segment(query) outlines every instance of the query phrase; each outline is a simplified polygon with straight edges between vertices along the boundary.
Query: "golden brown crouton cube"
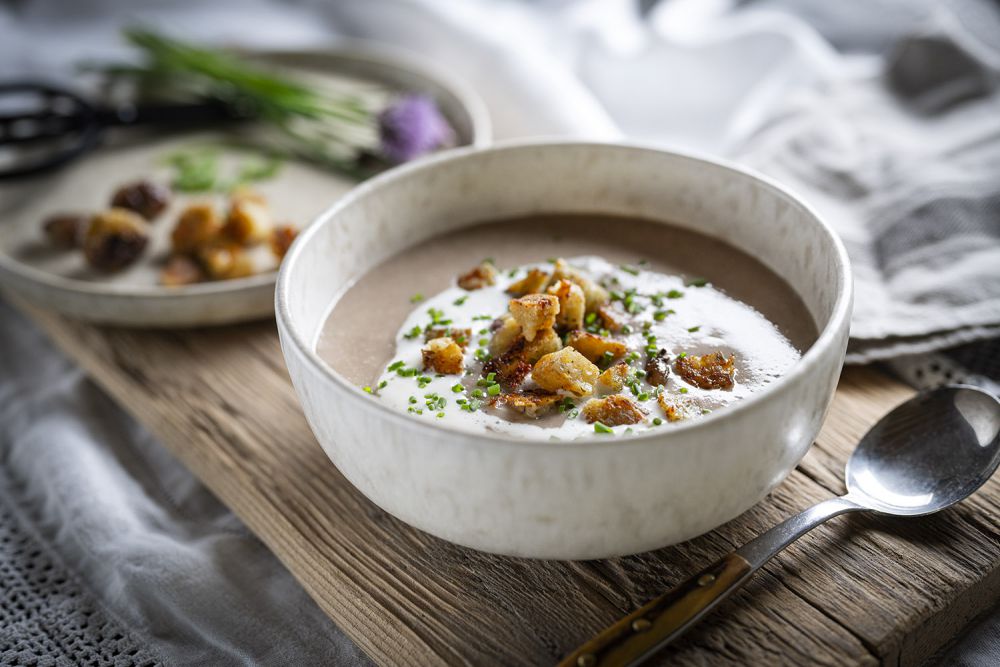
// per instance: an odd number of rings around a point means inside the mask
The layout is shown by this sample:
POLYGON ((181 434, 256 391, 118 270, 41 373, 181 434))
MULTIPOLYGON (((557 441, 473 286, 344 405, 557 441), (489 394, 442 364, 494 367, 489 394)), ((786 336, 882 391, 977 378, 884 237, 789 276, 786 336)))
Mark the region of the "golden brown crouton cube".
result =
POLYGON ((573 348, 567 347, 558 351, 545 355, 536 363, 532 372, 532 377, 537 385, 543 389, 554 392, 563 390, 580 397, 593 393, 593 386, 600 373, 599 369, 585 357, 573 348))
POLYGON ((561 338, 553 329, 549 328, 537 332, 534 340, 525 343, 523 349, 523 356, 529 363, 533 364, 539 360, 542 356, 562 349, 563 345, 561 338))
POLYGON ((202 268, 193 259, 186 255, 172 255, 167 261, 160 274, 160 284, 171 287, 192 284, 204 281, 207 277, 202 268))
POLYGON ((559 312, 557 316, 556 323, 565 330, 579 329, 583 327, 585 312, 585 299, 582 289, 576 284, 566 280, 561 280, 549 286, 547 293, 557 297, 559 301, 559 312))
POLYGON ((509 350, 521 337, 521 327, 513 317, 508 315, 503 319, 501 324, 494 332, 489 345, 489 351, 491 355, 496 356, 502 355, 509 350))
POLYGON ((529 342, 533 341, 537 332, 544 329, 549 329, 554 326, 556 317, 560 311, 559 301, 555 296, 544 294, 531 294, 510 301, 509 307, 511 315, 521 327, 521 335, 529 342))
POLYGON ((612 332, 617 332, 621 330, 625 323, 625 315, 619 308, 612 307, 609 303, 599 307, 596 312, 601 321, 604 328, 612 332))
POLYGON ((621 390, 628 378, 630 369, 628 365, 624 363, 618 363, 610 367, 599 376, 597 383, 597 389, 605 393, 613 393, 621 390))
POLYGON ((425 332, 425 343, 436 338, 447 337, 451 338, 465 351, 471 339, 472 331, 468 328, 437 327, 429 329, 425 332))
POLYGON ((519 339, 515 346, 503 354, 492 358, 484 365, 482 373, 485 377, 491 373, 495 374, 495 380, 504 388, 510 390, 520 386, 532 369, 531 364, 526 361, 523 355, 523 347, 525 343, 523 339, 519 339))
POLYGON ((495 284, 497 272, 496 268, 490 261, 485 261, 468 272, 458 277, 457 282, 458 286, 463 289, 471 291, 495 284))
POLYGON ((735 355, 725 357, 720 351, 704 355, 679 355, 675 362, 676 372, 687 382, 703 389, 729 389, 733 387, 735 368, 735 355))
POLYGON ((582 289, 585 297, 586 312, 595 312, 610 299, 609 293, 597 283, 571 267, 562 258, 556 261, 552 277, 553 281, 562 279, 575 283, 582 289))
POLYGON ((233 242, 245 245, 253 245, 267 240, 271 234, 273 227, 270 213, 264 204, 250 197, 233 198, 222 232, 225 236, 233 242))
POLYGON ((691 401, 662 393, 657 398, 658 403, 669 422, 674 422, 689 418, 695 415, 696 411, 691 401))
POLYGON ((283 259, 297 235, 298 231, 293 225, 279 225, 274 228, 271 234, 270 240, 270 247, 272 252, 279 261, 283 259))
POLYGON ((464 357, 462 349, 452 338, 447 336, 429 340, 421 350, 424 369, 429 369, 441 374, 460 374, 464 367, 464 357))
POLYGON ((217 243, 212 245, 200 248, 197 253, 198 259, 211 279, 220 280, 240 278, 255 274, 255 267, 253 261, 243 248, 235 244, 227 243, 217 243))
POLYGON ((171 240, 172 248, 175 253, 194 253, 200 248, 205 247, 215 242, 222 227, 222 221, 214 205, 207 203, 196 203, 185 208, 181 213, 171 234, 171 240))
POLYGON ((611 359, 623 356, 628 351, 628 347, 622 342, 611 340, 595 334, 579 330, 568 333, 566 344, 581 352, 587 359, 593 362, 606 358, 605 353, 609 353, 611 359))
POLYGON ((607 426, 614 426, 639 423, 644 419, 645 413, 638 405, 629 398, 621 394, 617 394, 602 398, 591 399, 582 407, 582 414, 588 423, 600 422, 607 426))
POLYGON ((545 415, 554 410, 561 400, 559 395, 549 392, 529 390, 518 393, 511 393, 500 395, 493 404, 506 406, 531 418, 537 418, 545 415))
POLYGON ((507 293, 518 297, 543 292, 549 283, 550 275, 546 272, 536 268, 531 268, 523 279, 511 284, 507 289, 507 293))

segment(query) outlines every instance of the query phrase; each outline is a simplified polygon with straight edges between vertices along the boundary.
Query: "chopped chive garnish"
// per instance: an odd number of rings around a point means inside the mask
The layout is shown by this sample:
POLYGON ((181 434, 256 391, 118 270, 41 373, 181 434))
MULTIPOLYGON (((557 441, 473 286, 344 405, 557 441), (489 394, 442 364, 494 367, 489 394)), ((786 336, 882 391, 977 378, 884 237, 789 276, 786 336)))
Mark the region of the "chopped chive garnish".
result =
POLYGON ((462 305, 467 301, 468 297, 469 296, 465 295, 460 297, 453 302, 453 305, 457 306, 461 306, 462 305))
POLYGON ((479 389, 474 389, 472 392, 472 396, 475 398, 483 398, 484 396, 483 392, 479 389))
POLYGON ((451 387, 451 390, 455 393, 460 393, 464 391, 464 387, 461 383, 457 383, 451 387))
POLYGON ((495 382, 496 374, 495 372, 491 372, 487 374, 486 379, 487 383, 493 383, 495 382))
POLYGON ((436 417, 439 418, 439 419, 444 417, 445 415, 446 414, 442 411, 436 414, 436 417))
POLYGON ((404 334, 404 337, 411 340, 418 337, 422 333, 422 329, 419 325, 415 325, 411 330, 404 334))
POLYGON ((478 344, 480 347, 484 347, 488 346, 489 342, 490 342, 489 339, 484 337, 479 339, 478 344))
POLYGON ((711 413, 711 410, 707 409, 703 409, 701 413, 702 415, 706 415, 711 413))
POLYGON ((687 283, 688 286, 697 287, 703 287, 707 285, 709 281, 704 278, 694 278, 687 283))
POLYGON ((694 326, 687 329, 688 332, 697 332, 700 330, 700 326, 694 326))
POLYGON ((632 332, 632 328, 627 324, 626 324, 621 327, 621 332, 626 335, 631 333, 632 332))
POLYGON ((361 389, 365 392, 370 394, 374 392, 370 386, 365 386, 361 389))
POLYGON ((491 384, 487 389, 488 395, 492 396, 496 396, 500 394, 501 388, 499 384, 491 384))
POLYGON ((382 389, 386 387, 388 383, 386 380, 381 380, 378 385, 378 389, 382 389))
POLYGON ((420 293, 414 293, 410 298, 410 302, 413 303, 418 303, 424 300, 424 296, 420 293))
POLYGON ((652 422, 654 426, 658 426, 662 424, 663 422, 661 418, 657 417, 652 420, 652 422))
POLYGON ((488 361, 490 358, 490 356, 486 349, 480 348, 476 350, 474 357, 477 361, 484 362, 488 361))
POLYGON ((679 359, 680 358, 684 358, 688 355, 687 354, 686 352, 682 352, 677 355, 679 359))
POLYGON ((410 396, 408 399, 409 404, 413 404, 417 403, 417 400, 415 396, 410 396))
POLYGON ((619 265, 619 268, 627 273, 632 274, 630 275, 636 276, 639 274, 639 270, 634 267, 628 265, 619 265))
POLYGON ((640 392, 637 396, 638 400, 643 401, 645 401, 649 400, 650 396, 647 392, 640 392))
POLYGON ((595 433, 604 434, 613 434, 613 429, 600 422, 594 422, 594 429, 595 433))
POLYGON ((405 363, 401 360, 398 360, 390 365, 387 370, 391 372, 396 371, 404 367, 405 363))
POLYGON ((683 297, 683 292, 676 290, 671 290, 666 294, 667 298, 671 299, 675 299, 683 297))
POLYGON ((594 312, 589 312, 585 317, 585 323, 587 324, 591 324, 595 322, 598 315, 594 312))
POLYGON ((649 264, 648 260, 643 259, 639 259, 641 260, 638 260, 637 264, 641 266, 645 266, 649 264))
POLYGON ((682 387, 678 389, 679 393, 684 394, 688 393, 688 389, 684 387, 682 387))
POLYGON ((493 316, 486 314, 482 314, 480 315, 475 316, 471 319, 474 321, 493 320, 493 316))
POLYGON ((656 311, 653 316, 654 320, 657 321, 662 321, 667 317, 667 313, 664 311, 656 311))

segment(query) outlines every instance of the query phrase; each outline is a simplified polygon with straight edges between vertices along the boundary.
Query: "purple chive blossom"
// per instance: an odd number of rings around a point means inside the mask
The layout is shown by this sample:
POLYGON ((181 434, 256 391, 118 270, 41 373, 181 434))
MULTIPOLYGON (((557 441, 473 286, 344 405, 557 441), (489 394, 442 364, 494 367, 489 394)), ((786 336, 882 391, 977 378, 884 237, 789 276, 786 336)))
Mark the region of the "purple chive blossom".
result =
POLYGON ((378 116, 382 155, 391 162, 400 163, 408 161, 423 155, 451 142, 453 135, 452 130, 432 99, 425 95, 407 95, 385 109, 378 116))

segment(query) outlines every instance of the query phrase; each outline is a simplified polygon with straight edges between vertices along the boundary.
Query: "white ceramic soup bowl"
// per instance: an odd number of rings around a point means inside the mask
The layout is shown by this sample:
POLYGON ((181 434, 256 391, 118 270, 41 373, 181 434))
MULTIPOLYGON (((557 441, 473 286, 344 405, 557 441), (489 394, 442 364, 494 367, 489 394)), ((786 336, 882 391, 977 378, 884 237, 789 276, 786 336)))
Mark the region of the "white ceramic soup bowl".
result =
POLYGON ((677 153, 627 145, 559 142, 515 144, 451 151, 385 173, 345 195, 300 236, 283 263, 276 291, 276 314, 283 352, 292 380, 314 434, 334 464, 371 501, 403 521, 446 540, 489 552, 536 558, 587 559, 632 554, 683 541, 712 529, 749 509, 791 472, 817 435, 837 383, 847 342, 853 289, 843 244, 809 207, 775 183, 737 167, 677 153), (766 264, 798 291, 818 327, 819 337, 787 374, 749 398, 698 420, 678 423, 635 437, 596 436, 576 441, 525 440, 502 435, 463 433, 393 410, 349 382, 316 354, 316 341, 334 299, 358 277, 392 255, 434 235, 481 222, 543 212, 588 212, 662 220, 725 240, 766 264))

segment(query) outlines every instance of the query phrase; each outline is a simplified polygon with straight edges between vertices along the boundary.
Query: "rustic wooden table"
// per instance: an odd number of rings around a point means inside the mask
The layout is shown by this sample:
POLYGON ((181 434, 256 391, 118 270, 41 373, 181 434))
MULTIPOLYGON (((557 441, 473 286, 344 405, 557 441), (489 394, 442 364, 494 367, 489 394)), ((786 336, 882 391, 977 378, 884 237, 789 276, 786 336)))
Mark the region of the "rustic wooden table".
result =
MULTIPOLYGON (((454 546, 403 525, 367 501, 333 468, 308 429, 284 369, 273 322, 200 331, 148 332, 97 328, 25 308, 59 345, 144 424, 271 548, 327 614, 379 664, 548 665, 599 629, 782 518, 832 494, 842 493, 842 467, 857 438, 887 410, 910 395, 912 390, 873 370, 849 369, 844 374, 823 433, 800 466, 764 502, 718 530, 681 545, 633 557, 591 562, 540 562, 493 556, 454 546)), ((1000 481, 996 477, 969 501, 938 516, 917 520, 891 520, 855 516, 836 519, 793 545, 663 658, 671 664, 763 665, 919 665, 1000 597, 1000 481)))

